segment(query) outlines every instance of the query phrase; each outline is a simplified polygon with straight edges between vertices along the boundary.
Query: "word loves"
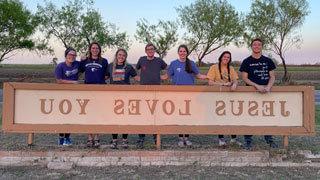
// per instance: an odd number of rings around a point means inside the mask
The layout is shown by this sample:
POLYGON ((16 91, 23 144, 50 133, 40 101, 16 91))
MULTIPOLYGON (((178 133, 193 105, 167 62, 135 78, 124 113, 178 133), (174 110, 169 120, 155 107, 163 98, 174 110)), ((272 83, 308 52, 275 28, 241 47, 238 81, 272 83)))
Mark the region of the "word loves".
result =
MULTIPOLYGON (((111 108, 113 109, 107 109, 106 112, 114 113, 116 115, 126 115, 133 116, 150 114, 153 115, 157 112, 164 113, 165 115, 169 115, 190 116, 197 113, 195 109, 193 112, 192 100, 188 99, 178 102, 174 100, 145 99, 129 99, 125 100, 121 99, 114 99, 111 108), (148 108, 141 108, 146 107, 148 108)), ((246 101, 242 100, 231 100, 227 101, 223 100, 217 100, 212 103, 212 107, 207 107, 213 110, 212 111, 213 115, 218 116, 239 116, 243 115, 256 116, 266 116, 270 117, 277 116, 288 117, 292 113, 286 109, 286 105, 287 101, 277 101, 265 100, 261 101, 251 100, 246 101)), ((77 111, 78 115, 85 115, 91 112, 87 112, 87 106, 96 107, 93 100, 87 99, 75 99, 77 100, 62 99, 58 100, 54 99, 39 99, 40 103, 40 110, 42 114, 48 115, 56 111, 63 115, 67 115, 73 111, 77 111)))

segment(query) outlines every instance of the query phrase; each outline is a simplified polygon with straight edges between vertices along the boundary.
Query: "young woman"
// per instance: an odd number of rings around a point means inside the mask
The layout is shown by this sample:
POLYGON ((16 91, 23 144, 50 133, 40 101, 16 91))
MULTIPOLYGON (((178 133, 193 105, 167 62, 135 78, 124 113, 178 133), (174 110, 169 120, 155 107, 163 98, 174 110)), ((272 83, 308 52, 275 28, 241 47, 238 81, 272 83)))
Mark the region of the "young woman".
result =
MULTIPOLYGON (((209 70, 207 74, 207 78, 209 79, 209 85, 225 86, 230 87, 233 92, 237 87, 238 81, 238 77, 237 73, 231 65, 230 67, 231 59, 231 53, 228 51, 224 51, 220 56, 218 60, 219 60, 218 64, 212 65, 209 70)), ((226 146, 226 143, 223 135, 218 135, 219 141, 219 146, 226 146)), ((241 146, 241 142, 237 141, 236 135, 231 135, 231 138, 230 143, 233 143, 241 146)))
MULTIPOLYGON (((107 59, 101 57, 101 46, 96 42, 94 42, 89 45, 89 56, 85 59, 82 60, 80 66, 80 70, 85 73, 84 82, 86 84, 105 84, 105 80, 107 75, 108 62, 107 59)), ((100 142, 99 138, 97 134, 90 134, 88 135, 87 146, 90 147, 98 147, 100 146, 100 142)))
MULTIPOLYGON (((201 79, 206 79, 205 75, 200 74, 199 70, 193 61, 191 61, 188 57, 189 51, 186 45, 180 45, 178 48, 178 54, 179 58, 171 62, 168 69, 167 73, 171 80, 174 85, 194 85, 195 83, 195 77, 201 79)), ((179 147, 190 146, 192 145, 192 143, 189 139, 189 135, 187 134, 179 134, 179 138, 178 145, 179 147)))
MULTIPOLYGON (((65 50, 65 61, 61 63, 58 64, 55 70, 55 75, 57 83, 68 84, 74 84, 78 83, 79 71, 79 69, 80 63, 74 59, 76 59, 76 51, 72 48, 70 47, 65 50)), ((59 145, 69 146, 72 145, 71 139, 70 137, 70 133, 60 133, 59 136, 59 145)))
MULTIPOLYGON (((130 77, 132 77, 137 81, 139 81, 136 71, 133 67, 132 65, 128 64, 126 60, 127 58, 127 51, 123 49, 118 49, 115 55, 115 57, 114 62, 109 65, 108 70, 108 75, 110 78, 110 84, 119 84, 117 85, 125 84, 129 85, 130 83, 130 77)), ((118 147, 118 134, 112 134, 111 148, 113 149, 117 149, 118 147)), ((128 134, 122 134, 122 147, 126 149, 127 147, 128 149, 128 139, 127 141, 128 134)))

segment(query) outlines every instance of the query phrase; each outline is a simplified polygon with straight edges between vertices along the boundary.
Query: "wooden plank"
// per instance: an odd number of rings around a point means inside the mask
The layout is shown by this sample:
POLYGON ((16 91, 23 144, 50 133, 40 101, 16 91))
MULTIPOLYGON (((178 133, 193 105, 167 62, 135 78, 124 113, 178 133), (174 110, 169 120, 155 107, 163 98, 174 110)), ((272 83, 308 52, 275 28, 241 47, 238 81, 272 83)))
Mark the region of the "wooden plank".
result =
POLYGON ((283 145, 285 149, 288 149, 289 143, 289 137, 287 136, 283 136, 283 145))
POLYGON ((11 83, 4 83, 3 88, 3 102, 2 121, 2 127, 4 131, 8 131, 13 130, 14 118, 14 88, 11 83))
POLYGON ((27 136, 27 142, 28 146, 32 146, 33 144, 34 137, 34 133, 28 133, 27 136))

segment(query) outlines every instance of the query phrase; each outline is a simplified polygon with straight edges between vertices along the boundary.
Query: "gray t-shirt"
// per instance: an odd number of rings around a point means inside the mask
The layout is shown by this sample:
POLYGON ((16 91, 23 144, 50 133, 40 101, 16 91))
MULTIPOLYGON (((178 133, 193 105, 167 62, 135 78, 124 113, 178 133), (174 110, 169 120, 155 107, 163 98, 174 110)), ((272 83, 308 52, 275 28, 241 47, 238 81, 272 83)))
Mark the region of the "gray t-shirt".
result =
POLYGON ((160 85, 161 83, 160 74, 161 70, 164 70, 167 66, 167 64, 161 59, 155 56, 153 60, 148 60, 146 56, 144 56, 139 58, 136 68, 137 70, 141 69, 140 74, 140 84, 143 85, 160 85))

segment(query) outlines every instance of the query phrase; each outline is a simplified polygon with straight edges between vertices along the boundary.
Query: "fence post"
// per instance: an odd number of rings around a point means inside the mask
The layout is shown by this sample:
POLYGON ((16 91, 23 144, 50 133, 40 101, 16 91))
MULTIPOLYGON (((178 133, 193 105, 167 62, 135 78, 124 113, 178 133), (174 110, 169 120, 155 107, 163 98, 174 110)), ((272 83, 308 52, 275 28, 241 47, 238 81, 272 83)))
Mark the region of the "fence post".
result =
POLYGON ((289 144, 289 138, 286 134, 284 137, 283 135, 283 145, 285 149, 287 149, 289 144))
POLYGON ((27 137, 27 140, 28 146, 32 146, 33 145, 34 133, 29 133, 27 137))
POLYGON ((158 134, 156 136, 156 144, 157 150, 161 150, 161 136, 162 135, 158 134))

